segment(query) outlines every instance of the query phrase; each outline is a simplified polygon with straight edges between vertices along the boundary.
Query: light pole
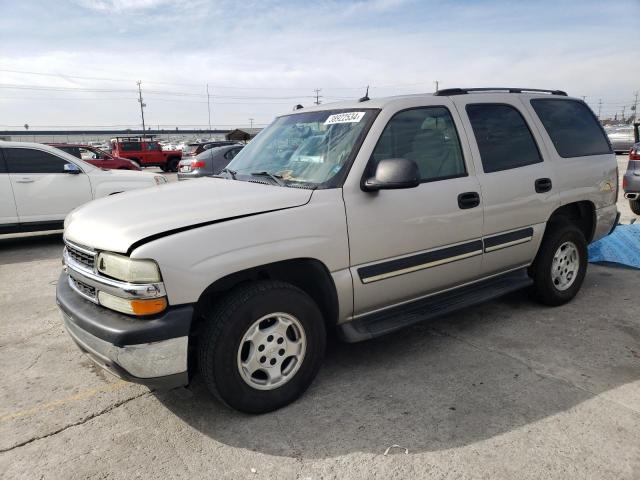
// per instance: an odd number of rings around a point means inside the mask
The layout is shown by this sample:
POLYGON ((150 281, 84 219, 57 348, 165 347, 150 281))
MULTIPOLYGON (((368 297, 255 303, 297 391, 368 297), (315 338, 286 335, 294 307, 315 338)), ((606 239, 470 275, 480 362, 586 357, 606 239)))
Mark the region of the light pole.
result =
POLYGON ((137 81, 138 88, 139 92, 139 97, 138 101, 140 104, 142 122, 143 138, 144 136, 146 131, 144 115, 144 109, 146 105, 143 101, 141 90, 141 81, 137 81))
POLYGON ((208 119, 209 133, 211 133, 211 115, 210 100, 209 87, 207 83, 206 85, 207 100, 208 110, 208 119))
POLYGON ((249 118, 250 122, 250 128, 253 128, 253 124, 254 118, 249 118))

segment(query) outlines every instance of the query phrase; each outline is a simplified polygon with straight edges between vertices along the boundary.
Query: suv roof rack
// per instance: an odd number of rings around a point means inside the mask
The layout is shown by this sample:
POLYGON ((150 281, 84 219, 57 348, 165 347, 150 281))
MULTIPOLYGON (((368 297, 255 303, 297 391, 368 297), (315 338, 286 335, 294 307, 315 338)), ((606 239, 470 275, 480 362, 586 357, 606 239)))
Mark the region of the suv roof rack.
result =
POLYGON ((149 140, 153 141, 154 139, 157 135, 145 134, 139 134, 141 135, 136 135, 116 136, 111 138, 113 139, 129 141, 134 141, 149 140))
POLYGON ((447 96, 460 95, 478 92, 497 92, 520 93, 528 92, 547 93, 554 95, 567 96, 566 92, 559 90, 538 89, 532 88, 495 87, 485 87, 483 88, 454 88, 439 90, 434 93, 435 96, 447 96))

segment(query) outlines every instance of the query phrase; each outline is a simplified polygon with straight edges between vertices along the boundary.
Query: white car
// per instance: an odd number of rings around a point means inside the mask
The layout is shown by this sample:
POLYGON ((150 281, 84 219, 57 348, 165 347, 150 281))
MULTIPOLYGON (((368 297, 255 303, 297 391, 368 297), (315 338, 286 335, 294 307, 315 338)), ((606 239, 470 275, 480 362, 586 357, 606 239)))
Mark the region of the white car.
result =
POLYGON ((103 170, 79 159, 61 150, 43 144, 22 142, 0 142, 0 234, 59 229, 63 228, 64 219, 73 209, 94 199, 130 190, 154 186, 166 183, 167 179, 163 176, 145 172, 117 170, 103 170))

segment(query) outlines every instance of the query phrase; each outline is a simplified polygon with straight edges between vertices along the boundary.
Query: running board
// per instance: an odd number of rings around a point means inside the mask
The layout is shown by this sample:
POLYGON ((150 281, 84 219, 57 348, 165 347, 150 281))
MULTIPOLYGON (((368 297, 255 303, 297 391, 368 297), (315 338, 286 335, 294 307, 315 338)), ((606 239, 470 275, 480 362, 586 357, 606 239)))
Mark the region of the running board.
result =
POLYGON ((343 340, 350 343, 357 342, 381 336, 411 325, 447 314, 467 307, 479 304, 506 294, 529 286, 533 284, 533 280, 528 276, 526 267, 518 270, 452 290, 408 303, 379 312, 372 313, 348 322, 338 325, 338 333, 343 340))

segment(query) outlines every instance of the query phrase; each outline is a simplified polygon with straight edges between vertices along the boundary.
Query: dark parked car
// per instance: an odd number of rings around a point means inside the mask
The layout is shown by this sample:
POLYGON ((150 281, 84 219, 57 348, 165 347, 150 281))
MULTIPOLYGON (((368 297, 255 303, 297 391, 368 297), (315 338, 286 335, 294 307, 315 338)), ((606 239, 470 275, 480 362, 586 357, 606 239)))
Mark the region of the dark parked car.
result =
POLYGON ((223 146, 234 145, 238 143, 234 141, 211 141, 209 142, 197 142, 188 144, 186 148, 182 152, 182 159, 192 158, 191 159, 203 152, 210 149, 223 146))
POLYGON ((217 147, 206 150, 192 159, 184 159, 180 161, 178 169, 178 180, 185 180, 205 176, 218 175, 240 151, 244 147, 241 145, 231 145, 229 146, 217 147))
POLYGON ((78 144, 55 143, 51 143, 50 146, 57 148, 100 168, 107 169, 115 169, 140 170, 137 164, 128 159, 114 156, 100 149, 90 145, 78 144))
POLYGON ((623 181, 623 187, 625 198, 629 200, 631 210, 637 215, 640 215, 640 142, 635 144, 634 144, 629 153, 629 160, 626 173, 624 174, 623 181))

